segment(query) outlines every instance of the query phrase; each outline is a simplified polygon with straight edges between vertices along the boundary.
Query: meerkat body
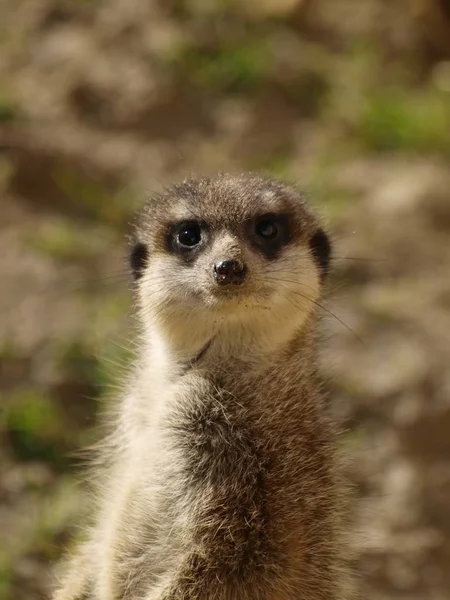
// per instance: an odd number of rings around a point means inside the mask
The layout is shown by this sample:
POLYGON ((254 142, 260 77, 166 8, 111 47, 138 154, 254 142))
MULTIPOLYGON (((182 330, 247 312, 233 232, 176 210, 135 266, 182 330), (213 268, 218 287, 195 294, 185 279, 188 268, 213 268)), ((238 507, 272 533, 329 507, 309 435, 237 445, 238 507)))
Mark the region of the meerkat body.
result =
POLYGON ((138 220, 131 258, 143 331, 139 356, 116 420, 114 434, 105 446, 99 511, 89 539, 74 559, 55 600, 343 600, 345 576, 340 521, 343 490, 335 447, 335 436, 315 374, 315 309, 327 271, 330 251, 329 240, 297 192, 274 181, 247 176, 235 177, 224 175, 214 180, 186 181, 149 203, 138 220))

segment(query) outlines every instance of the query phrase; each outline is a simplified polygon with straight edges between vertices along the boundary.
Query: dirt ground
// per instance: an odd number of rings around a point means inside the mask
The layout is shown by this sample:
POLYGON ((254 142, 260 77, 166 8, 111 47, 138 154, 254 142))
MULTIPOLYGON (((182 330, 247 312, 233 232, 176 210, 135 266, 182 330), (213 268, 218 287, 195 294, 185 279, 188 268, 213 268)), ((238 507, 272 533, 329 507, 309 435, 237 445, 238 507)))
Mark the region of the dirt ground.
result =
POLYGON ((84 509, 76 450, 97 439, 97 420, 130 356, 132 300, 126 265, 126 234, 129 217, 147 196, 192 173, 250 170, 277 175, 302 187, 326 217, 335 239, 334 272, 324 310, 321 365, 336 415, 346 423, 343 443, 351 458, 350 475, 356 486, 354 542, 362 597, 372 600, 447 600, 450 596, 450 168, 450 5, 448 0, 100 0, 2 0, 0 7, 0 483, 0 596, 5 600, 37 600, 49 596, 56 564, 68 546, 84 509))

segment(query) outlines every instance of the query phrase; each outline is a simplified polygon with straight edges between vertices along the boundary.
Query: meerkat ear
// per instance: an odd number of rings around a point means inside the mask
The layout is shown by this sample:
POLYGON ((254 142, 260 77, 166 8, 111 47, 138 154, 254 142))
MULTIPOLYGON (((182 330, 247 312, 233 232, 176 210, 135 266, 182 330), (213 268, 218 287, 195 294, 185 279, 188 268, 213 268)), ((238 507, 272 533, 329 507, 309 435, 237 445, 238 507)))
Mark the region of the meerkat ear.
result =
POLYGON ((331 244, 328 236, 320 227, 309 240, 309 246, 315 261, 320 270, 322 282, 328 274, 331 254, 331 244))
POLYGON ((133 244, 132 249, 130 255, 130 264, 133 277, 135 281, 136 281, 142 277, 144 270, 148 263, 149 253, 147 245, 141 242, 135 241, 133 244))

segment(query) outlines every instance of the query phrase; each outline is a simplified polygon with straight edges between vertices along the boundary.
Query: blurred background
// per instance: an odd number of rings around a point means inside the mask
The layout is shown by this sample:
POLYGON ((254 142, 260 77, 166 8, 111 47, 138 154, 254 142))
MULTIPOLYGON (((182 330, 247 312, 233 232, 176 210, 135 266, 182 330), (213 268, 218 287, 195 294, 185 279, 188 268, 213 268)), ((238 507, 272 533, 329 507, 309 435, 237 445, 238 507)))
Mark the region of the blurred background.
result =
POLYGON ((89 508, 78 483, 79 463, 76 450, 98 439, 97 421, 130 357, 132 299, 125 261, 127 222, 147 196, 192 173, 251 170, 278 176, 302 186, 324 214, 336 239, 334 273, 325 307, 338 318, 324 311, 322 368, 337 415, 344 420, 346 432, 341 441, 353 458, 349 470, 360 499, 354 511, 354 544, 360 555, 357 564, 364 599, 447 600, 450 596, 450 6, 449 0, 4 0, 0 4, 0 538, 0 597, 4 600, 38 600, 49 596, 53 568, 70 543, 81 513, 89 508))

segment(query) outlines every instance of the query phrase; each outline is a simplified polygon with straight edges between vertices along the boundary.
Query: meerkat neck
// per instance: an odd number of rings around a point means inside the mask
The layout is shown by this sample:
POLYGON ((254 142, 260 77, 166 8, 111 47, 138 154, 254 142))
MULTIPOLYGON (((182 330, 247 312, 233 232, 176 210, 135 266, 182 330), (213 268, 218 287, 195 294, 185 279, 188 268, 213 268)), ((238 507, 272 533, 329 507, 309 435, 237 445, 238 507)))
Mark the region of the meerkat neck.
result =
POLYGON ((191 371, 201 371, 203 377, 215 379, 221 374, 231 370, 235 373, 241 370, 243 379, 247 381, 253 377, 260 378, 264 373, 273 378, 286 377, 286 369, 305 374, 314 365, 315 339, 314 331, 315 323, 312 317, 293 336, 280 342, 270 345, 255 339, 244 327, 236 324, 230 329, 224 328, 213 331, 198 332, 195 342, 188 347, 184 340, 165 335, 155 326, 147 337, 143 368, 162 386, 176 381, 191 371), (298 355, 302 355, 302 361, 298 361, 298 355))
POLYGON ((264 330, 264 323, 248 321, 212 322, 200 323, 195 327, 182 321, 167 327, 155 321, 147 323, 145 340, 147 363, 154 370, 156 366, 162 378, 166 376, 172 380, 192 368, 197 367, 207 370, 211 369, 216 371, 218 366, 232 363, 245 365, 247 369, 255 368, 259 373, 264 366, 276 365, 279 359, 285 360, 287 356, 300 352, 304 356, 312 352, 314 341, 315 318, 311 317, 305 322, 299 323, 297 329, 291 327, 289 333, 279 328, 276 332, 264 330))

